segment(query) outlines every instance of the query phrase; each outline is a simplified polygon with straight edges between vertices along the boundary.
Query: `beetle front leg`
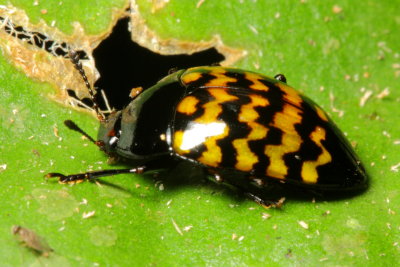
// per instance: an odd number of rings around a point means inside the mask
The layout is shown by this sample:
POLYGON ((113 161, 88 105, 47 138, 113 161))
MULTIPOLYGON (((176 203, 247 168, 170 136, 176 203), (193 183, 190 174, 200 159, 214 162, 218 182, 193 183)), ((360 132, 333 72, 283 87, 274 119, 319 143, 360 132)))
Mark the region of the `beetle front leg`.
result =
POLYGON ((82 182, 85 180, 92 180, 96 179, 100 177, 109 176, 120 174, 129 173, 134 173, 139 174, 144 172, 146 168, 146 166, 139 166, 141 167, 137 167, 128 169, 116 169, 106 170, 94 171, 83 173, 68 175, 64 175, 60 173, 49 173, 45 175, 45 178, 52 178, 56 177, 59 178, 59 183, 64 184, 73 184, 82 182))
POLYGON ((223 184, 229 187, 234 188, 239 191, 245 196, 249 199, 266 208, 270 208, 272 207, 277 208, 281 208, 285 200, 285 196, 277 200, 268 200, 261 197, 260 198, 261 193, 256 193, 252 190, 240 184, 235 184, 231 178, 229 181, 225 181, 225 180, 222 175, 215 171, 209 170, 207 170, 208 175, 212 176, 212 181, 217 183, 218 184, 223 184))

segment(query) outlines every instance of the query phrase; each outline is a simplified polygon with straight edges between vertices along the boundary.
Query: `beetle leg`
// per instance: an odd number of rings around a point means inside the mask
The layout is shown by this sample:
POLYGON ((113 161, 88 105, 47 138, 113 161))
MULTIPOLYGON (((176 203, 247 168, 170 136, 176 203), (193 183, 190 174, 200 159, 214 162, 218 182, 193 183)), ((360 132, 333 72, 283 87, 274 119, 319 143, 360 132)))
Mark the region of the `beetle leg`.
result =
POLYGON ((127 173, 136 173, 138 174, 143 173, 146 168, 145 166, 141 166, 139 167, 127 169, 115 169, 107 170, 93 171, 84 173, 68 175, 64 175, 60 173, 49 173, 45 175, 45 178, 53 178, 55 177, 59 178, 59 183, 66 184, 73 184, 82 182, 85 180, 93 180, 100 177, 108 176, 127 173))
MULTIPOLYGON (((281 208, 285 200, 284 196, 278 200, 272 200, 274 199, 268 200, 263 198, 259 196, 262 193, 258 192, 261 188, 253 188, 253 190, 252 190, 243 184, 237 183, 236 184, 234 180, 229 180, 225 181, 225 180, 220 174, 215 171, 211 170, 207 170, 208 175, 212 177, 214 179, 209 179, 219 184, 223 184, 239 191, 245 196, 249 199, 266 208, 281 208)), ((261 180, 257 186, 261 187, 266 185, 264 185, 261 180)), ((256 182, 261 179, 252 178, 257 181, 256 182)))
POLYGON ((256 195, 252 193, 246 192, 244 192, 244 195, 250 199, 254 201, 258 204, 266 208, 272 208, 270 207, 277 208, 281 208, 285 200, 285 197, 283 197, 278 200, 265 200, 256 195))
POLYGON ((212 179, 210 178, 209 180, 213 180, 211 181, 218 183, 216 184, 220 184, 224 183, 224 180, 222 176, 217 172, 214 170, 209 169, 205 170, 205 172, 207 175, 212 177, 212 179))
POLYGON ((218 173, 214 173, 213 175, 212 173, 213 177, 218 184, 220 184, 224 182, 224 180, 218 173))

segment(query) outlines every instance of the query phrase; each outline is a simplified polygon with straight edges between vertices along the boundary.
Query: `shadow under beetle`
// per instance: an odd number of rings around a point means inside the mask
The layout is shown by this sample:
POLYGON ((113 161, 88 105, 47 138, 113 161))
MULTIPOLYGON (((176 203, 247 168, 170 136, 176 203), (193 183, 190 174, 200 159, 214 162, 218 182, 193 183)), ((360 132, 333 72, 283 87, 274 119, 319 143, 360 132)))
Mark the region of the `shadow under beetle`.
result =
MULTIPOLYGON (((155 85, 142 92, 122 110, 114 112, 106 117, 99 109, 94 97, 95 93, 88 81, 76 52, 70 52, 71 60, 81 75, 90 93, 100 125, 97 141, 91 140, 111 157, 118 157, 131 160, 135 167, 126 169, 94 171, 80 174, 66 175, 58 173, 49 173, 46 177, 58 177, 60 183, 75 183, 83 180, 124 173, 141 173, 154 168, 162 158, 171 158, 202 166, 217 183, 226 183, 241 190, 250 198, 263 205, 270 204, 270 201, 263 199, 262 194, 268 183, 277 183, 310 189, 317 192, 334 191, 356 191, 367 188, 368 179, 364 168, 348 141, 324 111, 314 102, 286 84, 286 78, 280 74, 273 78, 252 72, 238 69, 215 66, 196 67, 177 71, 165 77, 155 85)), ((66 125, 71 129, 85 133, 68 120, 66 125)))

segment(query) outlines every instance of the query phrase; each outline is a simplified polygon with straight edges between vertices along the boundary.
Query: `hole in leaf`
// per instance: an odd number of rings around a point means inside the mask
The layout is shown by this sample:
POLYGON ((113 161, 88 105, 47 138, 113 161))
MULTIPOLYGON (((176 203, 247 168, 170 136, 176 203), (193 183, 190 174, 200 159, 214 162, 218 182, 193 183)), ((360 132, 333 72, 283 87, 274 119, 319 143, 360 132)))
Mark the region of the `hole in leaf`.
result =
MULTIPOLYGON (((28 30, 21 26, 14 24, 10 19, 0 16, 0 30, 4 30, 8 34, 25 42, 29 44, 37 47, 42 49, 55 56, 68 57, 69 45, 65 42, 53 40, 48 36, 43 33, 28 30)), ((79 55, 79 59, 89 59, 85 51, 79 50, 75 52, 79 55)))
MULTIPOLYGON (((183 69, 195 66, 210 65, 224 60, 224 56, 219 54, 215 48, 210 49, 190 55, 160 55, 140 46, 131 40, 130 32, 128 30, 129 18, 125 18, 118 21, 109 37, 102 42, 93 52, 95 60, 96 67, 101 76, 94 85, 98 88, 104 90, 109 102, 110 106, 116 109, 121 109, 127 105, 131 100, 129 94, 132 88, 139 87, 148 88, 154 85, 162 78, 168 75, 168 71, 173 68, 183 69)), ((98 93, 99 104, 104 109, 101 98, 98 93)))

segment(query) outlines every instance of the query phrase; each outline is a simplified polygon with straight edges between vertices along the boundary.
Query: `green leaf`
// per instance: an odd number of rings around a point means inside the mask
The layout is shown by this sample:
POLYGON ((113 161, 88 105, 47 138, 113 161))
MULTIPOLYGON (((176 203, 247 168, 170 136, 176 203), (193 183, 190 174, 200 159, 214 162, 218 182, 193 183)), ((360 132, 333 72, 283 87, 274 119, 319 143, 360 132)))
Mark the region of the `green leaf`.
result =
MULTIPOLYGON (((282 209, 267 210, 221 187, 199 182, 201 171, 184 166, 156 177, 152 175, 122 175, 101 179, 115 185, 84 183, 73 186, 59 184, 42 176, 49 172, 76 173, 113 167, 106 164, 107 158, 93 145, 65 127, 62 122, 69 118, 95 137, 99 123, 89 114, 61 105, 52 100, 57 94, 56 87, 27 78, 23 71, 14 67, 3 46, 0 61, 0 178, 1 183, 0 260, 4 266, 73 266, 110 265, 114 266, 149 265, 167 266, 198 265, 278 266, 361 265, 382 266, 397 263, 400 259, 399 209, 400 131, 400 92, 398 88, 400 72, 400 20, 397 1, 368 0, 363 2, 329 1, 177 1, 171 0, 159 9, 153 9, 155 1, 137 0, 140 12, 149 28, 162 38, 189 41, 209 40, 217 34, 226 46, 247 51, 248 55, 234 66, 271 75, 284 72, 290 85, 302 91, 325 109, 356 146, 356 151, 367 168, 371 181, 370 190, 353 198, 316 202, 288 199, 282 209), (34 231, 55 250, 47 258, 18 243, 11 231, 12 225, 21 225, 34 231), (88 218, 82 216, 93 211, 94 215, 88 218)), ((62 1, 60 5, 38 1, 38 6, 32 5, 32 1, 12 0, 13 5, 25 11, 34 24, 44 19, 49 25, 56 19, 55 26, 68 35, 72 32, 72 22, 79 21, 90 34, 103 34, 110 28, 113 9, 127 6, 123 1, 62 1)))

